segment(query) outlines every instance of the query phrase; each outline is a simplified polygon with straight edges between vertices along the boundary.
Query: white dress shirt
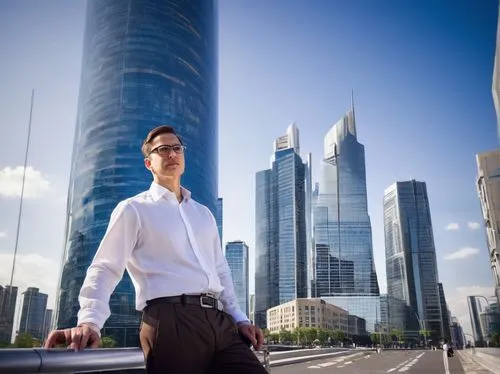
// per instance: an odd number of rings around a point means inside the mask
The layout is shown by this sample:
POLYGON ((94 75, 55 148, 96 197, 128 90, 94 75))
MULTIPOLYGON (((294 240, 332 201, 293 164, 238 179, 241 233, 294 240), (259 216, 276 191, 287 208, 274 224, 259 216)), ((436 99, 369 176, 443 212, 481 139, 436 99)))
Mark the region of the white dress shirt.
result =
POLYGON ((247 316, 240 310, 235 292, 230 269, 223 254, 215 218, 208 208, 192 199, 188 190, 182 188, 183 201, 179 203, 174 193, 153 182, 149 190, 120 202, 112 213, 107 230, 88 270, 79 295, 80 309, 78 316, 78 325, 85 323, 94 324, 100 331, 110 314, 109 299, 126 268, 135 287, 136 299, 136 309, 140 311, 146 306, 146 301, 161 297, 210 292, 218 294, 224 310, 234 318, 236 322, 248 322, 247 316))

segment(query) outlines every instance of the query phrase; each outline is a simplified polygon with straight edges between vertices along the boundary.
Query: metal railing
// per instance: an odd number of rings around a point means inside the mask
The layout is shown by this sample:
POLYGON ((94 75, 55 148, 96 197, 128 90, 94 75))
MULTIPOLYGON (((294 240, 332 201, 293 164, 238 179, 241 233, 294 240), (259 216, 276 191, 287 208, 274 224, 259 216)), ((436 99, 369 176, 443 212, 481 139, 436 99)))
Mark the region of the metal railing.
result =
MULTIPOLYGON (((62 349, 23 348, 19 349, 0 349, 0 373, 81 373, 141 369, 145 369, 143 352, 140 348, 115 348, 87 349, 80 352, 75 352, 72 350, 62 349)), ((270 355, 267 349, 254 352, 268 372, 270 372, 270 355)))

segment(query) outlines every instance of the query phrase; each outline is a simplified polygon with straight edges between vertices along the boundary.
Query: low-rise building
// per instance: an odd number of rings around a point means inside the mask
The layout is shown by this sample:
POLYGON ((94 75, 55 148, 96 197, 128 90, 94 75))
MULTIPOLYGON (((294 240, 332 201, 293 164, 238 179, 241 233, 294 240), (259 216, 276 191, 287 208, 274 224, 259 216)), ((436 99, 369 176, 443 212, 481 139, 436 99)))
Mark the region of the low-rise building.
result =
MULTIPOLYGON (((334 305, 325 302, 324 300, 315 298, 299 298, 286 303, 281 304, 267 310, 267 328, 270 333, 277 333, 283 329, 291 331, 298 327, 315 328, 319 328, 331 330, 339 330, 348 334, 349 315, 347 311, 334 305)), ((356 330, 360 326, 356 322, 356 330)))

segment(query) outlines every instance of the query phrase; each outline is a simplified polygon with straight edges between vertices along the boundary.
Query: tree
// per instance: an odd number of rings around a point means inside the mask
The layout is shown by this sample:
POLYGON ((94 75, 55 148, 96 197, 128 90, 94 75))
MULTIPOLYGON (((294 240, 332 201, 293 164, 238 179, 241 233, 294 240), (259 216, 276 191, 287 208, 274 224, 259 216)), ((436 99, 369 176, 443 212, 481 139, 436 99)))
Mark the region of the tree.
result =
POLYGON ((395 341, 399 342, 397 343, 402 343, 404 340, 405 336, 403 331, 399 329, 393 329, 391 333, 391 334, 393 338, 392 340, 395 341))
POLYGON ((14 346, 16 348, 32 348, 33 346, 33 340, 32 336, 28 333, 22 333, 17 335, 15 339, 14 346))
POLYGON ((426 344, 425 342, 425 346, 427 346, 427 341, 432 332, 431 330, 425 329, 421 329, 419 332, 420 335, 424 337, 426 344))
POLYGON ((307 338, 307 343, 311 343, 317 338, 318 332, 316 328, 308 328, 305 330, 306 340, 307 338))
POLYGON ((297 341, 299 345, 303 345, 307 344, 307 332, 308 328, 302 327, 297 327, 295 330, 296 334, 295 336, 297 341))
POLYGON ((281 330, 279 333, 279 341, 282 343, 292 343, 293 340, 291 331, 285 330, 286 329, 281 329, 281 330))
POLYGON ((116 341, 110 336, 102 336, 100 344, 100 348, 115 348, 117 345, 116 341))
POLYGON ((333 332, 333 336, 334 340, 341 342, 344 341, 345 337, 345 335, 344 331, 338 330, 336 330, 333 332))
POLYGON ((321 345, 325 345, 327 341, 329 336, 330 336, 330 332, 328 330, 324 329, 318 329, 317 339, 318 339, 321 345))
POLYGON ((493 347, 500 347, 500 335, 498 332, 494 332, 491 334, 490 341, 490 346, 493 347))

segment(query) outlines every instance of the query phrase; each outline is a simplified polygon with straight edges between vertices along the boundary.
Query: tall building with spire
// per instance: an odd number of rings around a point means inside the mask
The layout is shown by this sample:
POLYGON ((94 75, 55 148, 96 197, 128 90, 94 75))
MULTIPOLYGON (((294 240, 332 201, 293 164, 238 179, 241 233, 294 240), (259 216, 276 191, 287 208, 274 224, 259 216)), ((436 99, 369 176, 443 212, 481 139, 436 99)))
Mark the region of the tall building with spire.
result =
POLYGON ((266 326, 266 310, 272 307, 297 298, 307 297, 307 249, 305 187, 306 168, 299 154, 299 133, 295 124, 291 124, 287 129, 286 134, 274 142, 274 153, 271 159, 271 168, 256 173, 256 210, 255 301, 255 322, 261 326, 266 326))
POLYGON ((316 295, 366 320, 368 329, 373 331, 379 310, 379 290, 373 257, 371 223, 368 211, 364 146, 358 142, 353 98, 352 97, 351 109, 329 130, 324 139, 324 152, 321 164, 319 188, 314 202, 313 213, 314 218, 315 274, 314 279, 316 295))
MULTIPOLYGON (((82 69, 67 206, 66 236, 56 314, 57 328, 75 327, 79 308, 78 296, 88 268, 104 235, 112 211, 120 201, 148 189, 152 180, 151 174, 144 166, 144 159, 140 149, 142 142, 150 130, 159 125, 166 124, 173 126, 187 147, 185 155, 187 167, 182 179, 183 185, 190 190, 194 198, 208 207, 216 215, 218 171, 217 74, 217 5, 215 0, 127 0, 88 0, 83 45, 82 69)), ((140 312, 135 310, 135 291, 130 278, 126 272, 122 281, 117 285, 109 301, 111 313, 102 331, 102 335, 111 335, 119 346, 137 346, 140 312)))

